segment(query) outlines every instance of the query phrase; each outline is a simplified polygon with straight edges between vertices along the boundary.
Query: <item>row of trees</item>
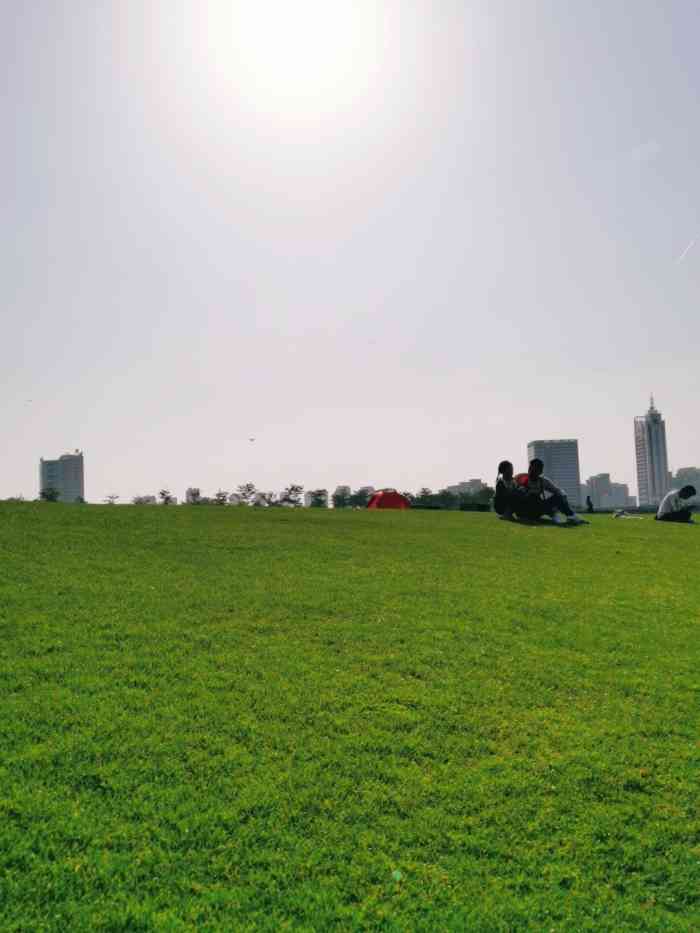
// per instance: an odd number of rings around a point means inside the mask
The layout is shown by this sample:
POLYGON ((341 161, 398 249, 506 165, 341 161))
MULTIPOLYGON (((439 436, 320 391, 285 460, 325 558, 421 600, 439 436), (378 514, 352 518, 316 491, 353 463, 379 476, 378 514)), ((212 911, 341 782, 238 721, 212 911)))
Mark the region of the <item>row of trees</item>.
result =
MULTIPOLYGON (((58 501, 60 496, 60 491, 52 487, 46 487, 40 491, 39 498, 41 501, 52 502, 58 501)), ((78 496, 75 500, 76 503, 85 503, 85 499, 81 496, 78 496)), ((24 501, 21 496, 14 501, 24 501)))
MULTIPOLYGON (((187 504, 195 506, 202 505, 223 505, 231 504, 262 507, 284 506, 289 507, 299 507, 302 503, 304 487, 298 484, 290 484, 280 494, 258 490, 254 484, 249 482, 238 486, 234 493, 220 488, 213 497, 202 496, 199 488, 191 487, 187 494, 187 504)), ((446 489, 434 492, 425 486, 416 493, 406 491, 402 493, 414 508, 454 510, 476 508, 488 505, 494 493, 491 487, 486 486, 475 494, 456 494, 446 489)), ((351 492, 336 492, 332 497, 333 508, 366 508, 373 492, 369 488, 363 487, 351 492)), ((309 492, 309 503, 311 507, 323 508, 328 506, 328 492, 324 489, 316 489, 309 492)), ((157 497, 162 505, 172 505, 176 500, 170 491, 165 488, 160 490, 157 497)), ((43 501, 57 501, 60 493, 52 488, 45 488, 39 495, 43 501)), ((156 496, 137 496, 131 500, 136 505, 154 504, 156 496)), ((119 495, 108 495, 104 501, 112 506, 119 499, 119 495)))
POLYGON ((471 494, 467 493, 456 494, 446 489, 435 492, 426 487, 422 488, 415 494, 405 493, 413 507, 427 509, 460 510, 467 510, 482 507, 488 507, 495 491, 491 486, 485 486, 477 492, 471 494))
MULTIPOLYGON (((410 503, 412 507, 426 509, 441 509, 454 510, 476 508, 480 506, 488 506, 494 494, 493 488, 486 486, 474 494, 455 494, 446 489, 435 492, 426 487, 422 488, 416 493, 405 491, 401 493, 410 503)), ((332 500, 334 508, 362 508, 366 507, 373 492, 363 486, 359 489, 348 493, 340 491, 334 494, 332 500)))
POLYGON ((280 494, 258 490, 254 484, 249 482, 238 486, 233 494, 221 489, 212 497, 202 496, 199 488, 192 487, 187 490, 187 504, 194 505, 202 505, 213 504, 220 505, 233 504, 264 507, 277 506, 291 506, 296 507, 301 505, 304 486, 297 484, 290 484, 280 494))

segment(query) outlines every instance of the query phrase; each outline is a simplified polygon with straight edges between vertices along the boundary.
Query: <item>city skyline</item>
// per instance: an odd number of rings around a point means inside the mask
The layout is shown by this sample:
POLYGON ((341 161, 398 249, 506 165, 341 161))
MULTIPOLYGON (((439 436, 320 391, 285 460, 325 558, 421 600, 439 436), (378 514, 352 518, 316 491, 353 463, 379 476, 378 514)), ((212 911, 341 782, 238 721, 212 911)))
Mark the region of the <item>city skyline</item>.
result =
MULTIPOLYGON (((610 497, 616 502, 627 495, 637 499, 640 505, 648 505, 658 501, 663 492, 655 499, 651 499, 646 495, 640 495, 638 483, 634 494, 632 484, 611 481, 611 473, 606 471, 591 475, 585 482, 581 481, 580 457, 578 439, 551 439, 545 440, 529 441, 527 445, 527 460, 523 467, 536 455, 545 462, 545 472, 553 481, 567 490, 572 501, 585 501, 585 496, 591 491, 589 481, 601 480, 606 491, 603 495, 610 497), (571 445, 575 462, 569 471, 567 464, 561 472, 559 460, 567 458, 569 451, 564 449, 571 445), (607 489, 611 482, 614 489, 607 489), (624 495, 622 486, 628 490, 624 495)), ((655 407, 653 394, 647 415, 634 417, 635 433, 635 464, 638 477, 640 468, 640 422, 646 425, 650 417, 661 425, 659 429, 663 434, 663 462, 666 466, 666 481, 664 491, 669 487, 673 470, 669 469, 666 445, 665 422, 655 407)), ((400 488, 414 490, 427 486, 433 490, 446 489, 457 493, 477 489, 481 482, 489 484, 493 481, 487 473, 486 477, 455 483, 448 483, 430 486, 427 482, 416 482, 403 485, 400 488)), ((44 484, 44 463, 57 465, 60 461, 75 456, 71 454, 64 454, 58 460, 50 461, 40 460, 40 473, 39 494, 44 484)), ((314 484, 301 483, 305 489, 331 488, 334 483, 314 484)), ((80 454, 81 466, 81 490, 80 495, 84 498, 83 461, 83 454, 76 449, 75 454, 80 454)), ((0 499, 16 495, 22 495, 26 497, 22 489, 9 493, 0 495, 0 499)), ((140 490, 125 497, 126 501, 136 496, 151 495, 140 490)), ((253 482, 258 485, 253 478, 231 481, 234 486, 247 482, 253 482)), ((180 488, 175 484, 159 483, 158 488, 180 488)), ((375 489, 364 482, 354 486, 359 489, 375 489)), ((593 485, 593 500, 597 506, 601 504, 597 497, 596 487, 593 485)), ((375 488, 399 488, 399 485, 388 483, 375 488)), ((691 468, 694 464, 686 464, 682 467, 677 465, 676 470, 691 468)), ((106 493, 91 501, 100 501, 112 493, 106 493)), ((228 484, 219 482, 215 489, 221 488, 228 484)), ((189 483, 184 497, 188 499, 189 483)), ((515 460, 516 472, 520 468, 515 460)))
POLYGON ((671 466, 698 463, 700 248, 689 246, 698 234, 700 124, 692 118, 700 93, 697 4, 563 4, 521 5, 499 1, 329 4, 310 22, 301 9, 288 27, 307 52, 299 74, 276 30, 240 44, 227 17, 237 3, 151 0, 146 16, 138 4, 108 0, 88 6, 50 1, 2 5, 0 47, 8 92, 0 101, 0 119, 10 144, 0 151, 0 187, 3 201, 0 368, 6 450, 0 475, 0 495, 33 494, 39 454, 78 447, 89 452, 89 498, 198 484, 208 489, 250 480, 272 490, 297 479, 314 488, 346 483, 438 488, 475 475, 492 482, 499 459, 520 460, 530 439, 578 437, 583 475, 607 473, 637 489, 629 423, 653 389, 669 421, 671 466))
MULTIPOLYGON (((536 456, 544 461, 546 475, 568 492, 570 500, 583 506, 587 495, 591 495, 594 506, 599 508, 633 506, 636 500, 640 506, 657 504, 663 492, 655 499, 631 493, 630 484, 613 481, 610 472, 603 472, 589 476, 585 482, 581 482, 578 439, 550 439, 527 442, 527 462, 536 456), (576 475, 579 479, 578 495, 569 491, 576 488, 576 475), (571 458, 571 464, 563 462, 571 458)), ((84 499, 84 459, 82 451, 75 450, 74 454, 65 454, 55 460, 40 459, 40 476, 38 493, 47 486, 56 486, 62 492, 62 479, 55 479, 63 461, 80 460, 79 480, 73 477, 81 486, 73 498, 61 494, 61 501, 73 501, 78 495, 84 499)), ((646 416, 635 416, 635 450, 637 470, 640 464, 638 423, 647 421, 650 415, 660 423, 663 434, 663 457, 667 466, 665 423, 655 406, 653 396, 646 416)), ((487 477, 428 487, 434 492, 444 489, 455 494, 478 492, 483 486, 491 483, 487 477)), ((305 501, 313 489, 326 489, 330 499, 332 485, 316 486, 303 484, 305 501)), ((123 503, 135 498, 157 500, 153 493, 140 492, 121 499, 123 503)), ((200 493, 200 487, 187 487, 182 501, 191 502, 193 492, 200 493)), ((416 492, 428 484, 415 483, 401 487, 416 492)), ((336 485, 335 492, 352 493, 352 487, 348 485, 336 485)), ((374 490, 375 486, 364 483, 354 486, 355 490, 374 490)), ((235 499, 235 487, 245 482, 256 482, 250 479, 234 483, 234 489, 229 489, 231 500, 235 499)), ((670 488, 673 470, 667 470, 665 489, 670 488)), ((689 464, 675 470, 692 471, 698 469, 689 464)), ((158 488, 179 488, 167 483, 158 488)), ((219 483, 211 493, 226 486, 219 483)), ((379 485, 377 489, 398 487, 379 485)), ((91 501, 103 501, 106 497, 91 501)), ((21 492, 10 495, 25 495, 21 492)))

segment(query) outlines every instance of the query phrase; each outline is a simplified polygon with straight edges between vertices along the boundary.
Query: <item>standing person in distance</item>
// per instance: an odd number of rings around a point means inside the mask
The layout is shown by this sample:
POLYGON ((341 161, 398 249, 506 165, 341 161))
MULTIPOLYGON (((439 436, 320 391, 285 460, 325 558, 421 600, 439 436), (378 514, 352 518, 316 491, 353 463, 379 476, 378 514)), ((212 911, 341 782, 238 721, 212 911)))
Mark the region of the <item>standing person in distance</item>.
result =
POLYGON ((687 485, 678 490, 671 490, 665 495, 660 504, 656 516, 656 520, 669 522, 682 523, 694 523, 692 517, 692 507, 689 502, 696 494, 696 489, 691 485, 687 485))

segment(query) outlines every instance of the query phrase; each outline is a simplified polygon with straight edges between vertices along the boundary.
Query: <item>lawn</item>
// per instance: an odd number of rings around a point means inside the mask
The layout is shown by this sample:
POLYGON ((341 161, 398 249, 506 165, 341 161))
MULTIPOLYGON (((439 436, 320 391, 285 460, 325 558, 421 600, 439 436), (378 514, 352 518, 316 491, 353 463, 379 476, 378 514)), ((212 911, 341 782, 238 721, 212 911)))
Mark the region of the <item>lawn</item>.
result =
POLYGON ((281 930, 700 930, 700 528, 594 516, 591 526, 576 529, 514 526, 486 514, 0 504, 0 930, 22 931, 281 930))

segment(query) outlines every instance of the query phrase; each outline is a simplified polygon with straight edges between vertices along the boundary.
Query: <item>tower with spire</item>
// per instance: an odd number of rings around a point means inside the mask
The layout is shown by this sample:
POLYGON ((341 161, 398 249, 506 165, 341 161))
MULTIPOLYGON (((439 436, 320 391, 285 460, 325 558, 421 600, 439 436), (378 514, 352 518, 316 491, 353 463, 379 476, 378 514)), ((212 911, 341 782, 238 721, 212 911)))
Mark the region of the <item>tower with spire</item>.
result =
POLYGON ((634 417, 635 448, 639 501, 639 505, 656 506, 670 487, 671 476, 668 469, 665 422, 655 406, 653 393, 651 394, 649 411, 645 415, 634 417))

